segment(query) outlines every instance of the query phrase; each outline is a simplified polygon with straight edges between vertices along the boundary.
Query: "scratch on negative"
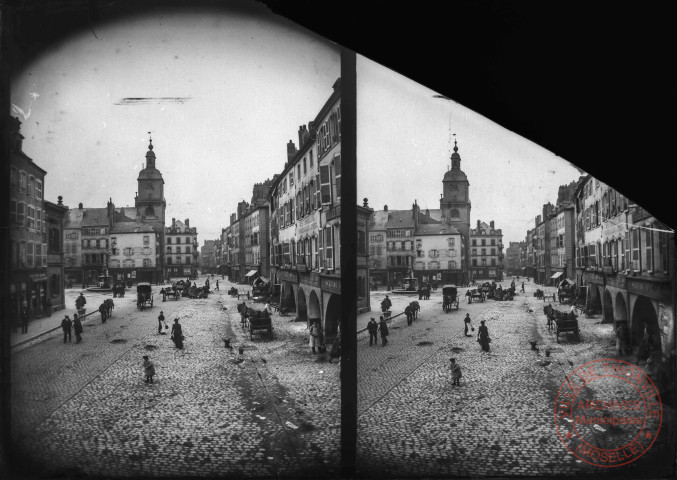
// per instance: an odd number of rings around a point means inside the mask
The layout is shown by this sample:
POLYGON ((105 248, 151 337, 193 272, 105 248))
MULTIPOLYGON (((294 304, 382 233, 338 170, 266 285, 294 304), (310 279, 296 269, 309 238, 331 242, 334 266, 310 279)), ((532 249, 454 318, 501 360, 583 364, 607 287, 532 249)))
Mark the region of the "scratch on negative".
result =
POLYGON ((114 104, 119 105, 149 104, 177 103, 182 104, 191 99, 193 97, 125 97, 114 104))

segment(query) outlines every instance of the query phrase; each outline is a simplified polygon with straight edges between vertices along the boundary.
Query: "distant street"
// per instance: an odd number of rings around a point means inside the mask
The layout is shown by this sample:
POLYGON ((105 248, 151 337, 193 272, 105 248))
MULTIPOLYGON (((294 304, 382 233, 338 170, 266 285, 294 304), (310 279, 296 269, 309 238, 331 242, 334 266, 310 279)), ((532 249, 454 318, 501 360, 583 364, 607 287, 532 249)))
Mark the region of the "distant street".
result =
MULTIPOLYGON (((59 475, 164 476, 184 477, 197 475, 304 476, 318 477, 336 475, 340 465, 340 366, 310 352, 305 324, 291 321, 293 316, 273 315, 273 339, 265 331, 255 332, 253 340, 240 327, 240 317, 235 308, 237 301, 225 293, 232 284, 219 278, 220 290, 201 300, 184 298, 162 302, 159 286, 154 286, 154 307, 142 311, 136 310, 135 289, 128 289, 125 298, 116 298, 112 318, 102 325, 98 312, 85 322, 82 344, 63 343, 61 329, 48 335, 47 340, 17 348, 12 357, 13 378, 12 403, 13 437, 27 474, 59 475), (169 326, 178 317, 186 338, 184 351, 175 349, 168 332, 157 333, 157 317, 162 310, 169 326), (143 383, 142 355, 149 355, 157 369, 154 385, 143 383), (231 338, 234 350, 225 349, 223 338, 231 338), (244 347, 244 354, 238 355, 238 347, 244 347)), ((88 312, 96 308, 105 295, 86 293, 88 312)), ((57 311, 50 319, 57 326, 63 316, 57 311)), ((202 285, 206 277, 200 277, 197 284, 202 285)), ((264 307, 249 301, 254 308, 264 307)))
MULTIPOLYGON (((545 476, 620 475, 618 469, 592 467, 570 454, 558 437, 553 419, 555 396, 565 378, 575 368, 591 360, 616 357, 615 338, 610 324, 602 324, 600 315, 590 319, 579 315, 580 342, 574 341, 572 334, 560 335, 560 344, 556 343, 555 334, 548 331, 543 310, 545 303, 533 296, 536 286, 528 282, 526 290, 512 301, 487 300, 483 303, 467 303, 464 289, 458 289, 461 296, 459 308, 444 314, 440 289, 433 292, 430 299, 418 301, 422 307, 418 320, 408 327, 404 315, 395 318, 390 327, 389 343, 385 346, 370 346, 367 332, 358 335, 358 423, 357 446, 358 472, 365 475, 432 476, 545 476), (485 320, 492 340, 489 353, 482 352, 475 336, 481 320, 485 320), (451 357, 455 357, 463 372, 460 386, 453 386, 449 366, 451 357), (470 314, 475 330, 472 337, 464 337, 463 322, 466 313, 470 314), (537 342, 538 351, 531 350, 531 339, 537 342)), ((663 405, 663 430, 651 450, 637 461, 622 469, 622 477, 663 473, 664 462, 657 461, 674 434, 670 426, 674 420, 673 408, 663 405)), ((371 292, 372 313, 361 315, 359 329, 368 316, 380 316, 379 305, 386 291, 371 292)), ((400 313, 406 304, 419 297, 391 295, 394 314, 400 313)), ((604 446, 612 432, 595 432, 597 443, 604 446)))

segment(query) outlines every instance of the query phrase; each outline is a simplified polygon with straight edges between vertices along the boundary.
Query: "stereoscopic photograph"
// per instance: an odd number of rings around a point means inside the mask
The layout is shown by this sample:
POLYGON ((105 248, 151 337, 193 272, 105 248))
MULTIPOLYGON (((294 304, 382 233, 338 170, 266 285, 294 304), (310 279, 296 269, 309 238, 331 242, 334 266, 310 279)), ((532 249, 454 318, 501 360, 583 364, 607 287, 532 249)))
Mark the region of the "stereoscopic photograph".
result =
POLYGON ((341 461, 340 356, 341 237, 341 76, 339 47, 251 1, 206 4, 100 5, 99 18, 88 23, 88 10, 58 2, 17 11, 9 116, 11 249, 8 332, 11 351, 10 451, 15 473, 31 477, 158 477, 225 476, 317 478, 338 476, 341 461), (78 28, 25 38, 51 16, 66 23, 71 16, 84 20, 78 28))
POLYGON ((674 230, 633 200, 632 193, 621 192, 575 166, 575 158, 564 159, 446 97, 358 54, 357 63, 357 196, 365 202, 358 215, 358 246, 364 237, 368 255, 364 282, 358 269, 357 364, 357 473, 366 477, 538 477, 662 478, 674 465, 674 386, 675 376, 674 301, 675 271, 674 230))

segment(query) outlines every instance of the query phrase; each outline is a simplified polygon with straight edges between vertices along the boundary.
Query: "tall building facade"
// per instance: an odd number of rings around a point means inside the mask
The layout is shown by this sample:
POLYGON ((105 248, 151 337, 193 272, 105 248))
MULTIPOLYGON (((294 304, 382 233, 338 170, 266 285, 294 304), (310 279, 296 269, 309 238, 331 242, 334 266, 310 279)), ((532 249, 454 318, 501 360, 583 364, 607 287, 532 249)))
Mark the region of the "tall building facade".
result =
POLYGON ((23 137, 20 132, 21 121, 11 116, 9 129, 10 139, 10 250, 10 312, 15 326, 19 322, 22 309, 26 308, 29 320, 47 314, 46 301, 50 296, 47 272, 48 262, 48 247, 46 239, 46 229, 44 199, 45 171, 36 164, 22 150, 23 137))
POLYGON ((270 275, 273 283, 281 285, 281 300, 290 310, 296 310, 298 319, 307 322, 319 319, 323 326, 326 338, 329 342, 338 332, 341 315, 340 239, 341 163, 341 97, 340 78, 333 85, 334 91, 313 121, 299 127, 299 150, 290 139, 287 148, 287 161, 281 174, 273 178, 270 189, 270 275))
POLYGON ((196 227, 191 227, 189 219, 187 219, 183 222, 172 217, 172 224, 164 229, 166 246, 165 244, 166 277, 188 277, 197 273, 198 259, 198 235, 196 227))
POLYGON ((471 204, 469 194, 469 182, 466 175, 461 169, 461 158, 458 152, 457 142, 455 140, 454 145, 454 152, 451 156, 451 169, 445 173, 443 180, 443 191, 440 201, 440 209, 443 222, 453 226, 462 235, 464 240, 463 253, 463 260, 464 264, 462 269, 464 273, 463 282, 458 283, 466 283, 469 279, 468 274, 470 266, 470 218, 471 204))
POLYGON ((50 304, 46 310, 50 309, 53 311, 65 308, 65 282, 64 265, 63 242, 63 227, 67 210, 67 207, 63 206, 62 197, 59 195, 57 204, 44 200, 44 210, 46 219, 47 239, 47 271, 49 299, 50 304))
POLYGON ((156 156, 153 150, 152 138, 150 139, 144 168, 140 171, 137 179, 138 187, 138 191, 135 200, 135 206, 139 221, 150 226, 156 231, 159 241, 159 257, 158 274, 160 278, 166 278, 165 267, 165 221, 166 201, 164 195, 164 181, 161 173, 156 167, 156 156))
POLYGON ((503 281, 503 253, 502 230, 495 228, 495 224, 493 220, 488 223, 477 220, 477 227, 470 230, 471 270, 471 278, 475 281, 486 280, 503 281))

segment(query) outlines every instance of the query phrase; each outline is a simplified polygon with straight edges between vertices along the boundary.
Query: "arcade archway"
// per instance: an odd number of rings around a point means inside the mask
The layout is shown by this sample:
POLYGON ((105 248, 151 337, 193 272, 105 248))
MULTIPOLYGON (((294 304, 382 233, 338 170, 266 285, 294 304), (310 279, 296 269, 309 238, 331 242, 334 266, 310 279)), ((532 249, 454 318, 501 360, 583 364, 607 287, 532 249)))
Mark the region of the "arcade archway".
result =
POLYGON ((648 298, 640 296, 635 302, 633 310, 631 332, 632 330, 632 343, 637 346, 643 339, 646 332, 649 336, 649 347, 651 351, 656 351, 661 349, 661 339, 657 313, 652 303, 648 298))
POLYGON ((332 294, 329 299, 326 310, 325 319, 325 334, 328 339, 333 339, 337 335, 341 317, 341 306, 340 295, 336 294, 332 294))
POLYGON ((613 304, 611 294, 608 290, 604 290, 603 296, 602 323, 614 323, 614 315, 613 304))
POLYGON ((293 285, 289 282, 284 282, 282 289, 281 297, 281 302, 285 307, 288 312, 292 312, 296 311, 296 303, 293 289, 293 285))
POLYGON ((317 295, 314 290, 309 293, 308 307, 307 318, 309 325, 316 320, 321 320, 321 312, 320 303, 317 295))
POLYGON ((308 321, 308 315, 306 297, 304 292, 302 288, 298 288, 298 296, 297 321, 301 321, 306 322, 308 321))

